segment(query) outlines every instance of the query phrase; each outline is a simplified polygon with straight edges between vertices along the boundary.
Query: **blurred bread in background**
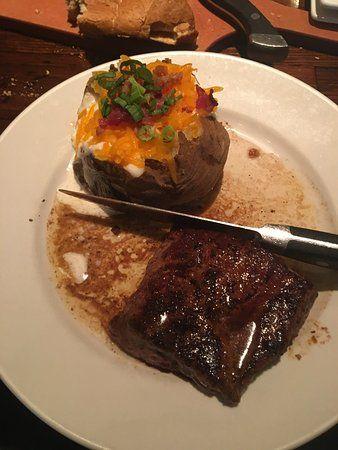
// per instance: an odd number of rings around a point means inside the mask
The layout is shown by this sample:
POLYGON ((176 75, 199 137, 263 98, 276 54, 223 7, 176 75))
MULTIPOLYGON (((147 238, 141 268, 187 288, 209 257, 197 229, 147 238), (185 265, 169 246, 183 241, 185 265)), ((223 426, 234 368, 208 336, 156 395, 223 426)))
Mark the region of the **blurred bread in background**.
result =
POLYGON ((172 45, 176 45, 184 43, 196 43, 197 34, 193 12, 186 0, 66 0, 68 7, 68 13, 69 21, 78 25, 81 33, 90 37, 97 37, 113 35, 149 39, 172 45))

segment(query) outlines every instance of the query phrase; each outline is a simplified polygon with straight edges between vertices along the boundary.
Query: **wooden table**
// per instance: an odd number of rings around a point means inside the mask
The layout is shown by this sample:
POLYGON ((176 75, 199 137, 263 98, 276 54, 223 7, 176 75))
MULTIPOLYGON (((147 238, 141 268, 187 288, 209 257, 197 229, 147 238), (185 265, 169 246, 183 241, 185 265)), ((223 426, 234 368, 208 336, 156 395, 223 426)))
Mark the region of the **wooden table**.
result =
MULTIPOLYGON (((39 96, 62 81, 96 64, 117 58, 122 51, 120 46, 106 47, 104 51, 87 49, 52 42, 22 35, 17 33, 0 30, 0 133, 24 109, 39 96)), ((1 408, 0 431, 0 449, 50 450, 57 449, 78 449, 82 447, 70 441, 51 429, 32 414, 10 393, 4 385, 0 383, 0 404, 1 408)), ((303 48, 293 37, 288 59, 277 67, 281 70, 311 85, 338 104, 338 47, 322 48, 318 51, 303 48)), ((304 450, 332 450, 337 448, 338 436, 338 426, 300 448, 304 450)), ((159 49, 159 45, 129 42, 127 53, 131 55, 159 49)), ((239 55, 235 43, 241 52, 240 38, 235 37, 233 42, 229 42, 218 50, 224 53, 239 55)))

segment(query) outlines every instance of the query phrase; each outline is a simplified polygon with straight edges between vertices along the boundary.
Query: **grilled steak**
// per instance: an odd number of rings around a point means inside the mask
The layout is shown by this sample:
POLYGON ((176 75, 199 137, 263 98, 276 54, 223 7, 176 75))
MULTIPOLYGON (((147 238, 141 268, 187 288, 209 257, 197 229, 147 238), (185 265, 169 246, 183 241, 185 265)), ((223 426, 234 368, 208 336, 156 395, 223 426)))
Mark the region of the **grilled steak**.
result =
POLYGON ((207 393, 215 395, 228 404, 237 404, 244 390, 253 378, 277 361, 290 344, 304 322, 316 296, 316 292, 310 283, 291 270, 278 258, 255 242, 243 239, 235 235, 201 230, 179 230, 172 233, 165 244, 150 261, 143 281, 122 312, 110 322, 111 338, 128 353, 155 367, 183 375, 202 387, 207 393))

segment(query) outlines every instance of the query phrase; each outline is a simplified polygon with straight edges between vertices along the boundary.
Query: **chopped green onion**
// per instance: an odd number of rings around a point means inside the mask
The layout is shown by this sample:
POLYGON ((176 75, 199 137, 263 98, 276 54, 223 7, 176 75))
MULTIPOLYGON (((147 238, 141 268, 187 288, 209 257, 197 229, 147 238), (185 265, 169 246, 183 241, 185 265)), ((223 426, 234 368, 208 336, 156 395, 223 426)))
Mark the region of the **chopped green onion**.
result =
POLYGON ((175 98, 176 89, 172 89, 170 93, 165 97, 164 104, 171 106, 175 104, 176 103, 175 98))
POLYGON ((130 96, 130 103, 133 104, 140 104, 144 102, 144 96, 143 96, 136 92, 132 92, 130 96))
POLYGON ((169 110, 169 106, 165 104, 164 104, 160 107, 162 108, 157 108, 152 111, 149 111, 149 114, 152 115, 159 115, 164 114, 169 110))
POLYGON ((165 97, 164 104, 170 106, 171 106, 177 103, 183 96, 180 94, 176 96, 175 97, 176 89, 172 89, 170 93, 165 97))
POLYGON ((100 111, 103 117, 107 117, 110 114, 111 110, 111 106, 109 101, 108 98, 104 98, 100 103, 100 111))
POLYGON ((96 78, 97 80, 103 78, 115 78, 116 74, 116 72, 114 71, 110 71, 106 72, 103 72, 96 75, 96 78))
POLYGON ((166 97, 168 98, 165 98, 164 103, 165 105, 170 106, 174 105, 176 102, 175 103, 175 98, 170 97, 166 97))
POLYGON ((144 101, 144 95, 146 91, 144 87, 136 81, 134 77, 132 75, 129 79, 130 84, 131 82, 130 102, 133 103, 140 103, 144 101))
POLYGON ((137 68, 135 72, 135 76, 138 78, 140 78, 146 82, 152 84, 153 82, 153 75, 151 71, 144 65, 140 66, 142 67, 137 68))
POLYGON ((167 143, 172 142, 176 135, 176 131, 175 130, 172 126, 168 125, 169 126, 165 126, 162 130, 162 134, 161 132, 163 142, 167 143))
POLYGON ((146 90, 142 85, 137 82, 133 76, 131 76, 130 78, 129 76, 129 81, 131 84, 132 88, 137 89, 142 95, 144 94, 146 90))
POLYGON ((147 142, 155 138, 155 126, 145 125, 138 129, 137 134, 138 138, 143 142, 147 142))
POLYGON ((97 74, 95 78, 98 84, 103 88, 107 90, 109 90, 114 84, 115 83, 114 79, 116 75, 116 73, 114 72, 104 72, 104 73, 97 74))
POLYGON ((144 101, 149 105, 152 99, 152 97, 150 93, 146 93, 144 96, 144 101))
POLYGON ((158 115, 162 114, 162 109, 157 109, 159 108, 155 109, 154 110, 149 112, 150 115, 158 115))
POLYGON ((126 78, 122 76, 114 80, 112 85, 108 91, 108 96, 112 98, 113 97, 114 97, 117 92, 122 84, 126 81, 126 78))
POLYGON ((114 103, 122 107, 123 108, 125 108, 127 105, 128 104, 127 101, 126 101, 120 97, 116 97, 113 101, 114 101, 114 103))
POLYGON ((130 96, 127 94, 123 92, 120 93, 120 98, 121 98, 127 102, 128 103, 130 103, 130 96))
POLYGON ((147 91, 161 91, 162 89, 162 87, 160 86, 156 86, 153 84, 145 84, 144 87, 145 87, 147 91))
POLYGON ((135 122, 136 122, 140 121, 143 117, 144 115, 140 105, 136 104, 131 104, 133 105, 127 105, 125 108, 129 113, 132 117, 135 122))
POLYGON ((154 98, 152 98, 149 103, 149 105, 150 111, 154 111, 156 107, 157 104, 157 100, 154 98))
POLYGON ((114 81, 103 78, 104 79, 97 80, 98 84, 103 88, 107 90, 110 90, 115 85, 114 81))
POLYGON ((119 77, 118 77, 116 81, 116 85, 120 86, 122 84, 126 81, 126 77, 122 76, 121 76, 119 77))
POLYGON ((127 75, 129 75, 134 74, 137 66, 143 66, 144 64, 138 60, 128 59, 128 60, 121 62, 119 68, 121 73, 127 75), (130 67, 130 70, 126 69, 126 67, 130 67))

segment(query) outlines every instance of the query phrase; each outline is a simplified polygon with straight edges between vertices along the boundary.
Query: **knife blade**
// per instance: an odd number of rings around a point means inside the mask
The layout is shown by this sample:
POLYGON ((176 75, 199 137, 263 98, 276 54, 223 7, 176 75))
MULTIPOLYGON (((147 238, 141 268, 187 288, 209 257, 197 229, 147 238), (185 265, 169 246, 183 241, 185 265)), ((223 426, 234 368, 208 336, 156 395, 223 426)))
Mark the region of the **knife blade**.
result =
POLYGON ((338 235, 320 231, 285 225, 269 224, 259 227, 244 226, 227 222, 159 208, 105 197, 101 197, 81 192, 77 192, 63 189, 59 189, 59 192, 81 199, 101 205, 119 212, 136 215, 153 220, 162 222, 171 223, 181 226, 200 227, 216 231, 221 231, 234 230, 240 233, 242 237, 258 240, 272 251, 285 256, 312 264, 327 268, 338 269, 338 235))

